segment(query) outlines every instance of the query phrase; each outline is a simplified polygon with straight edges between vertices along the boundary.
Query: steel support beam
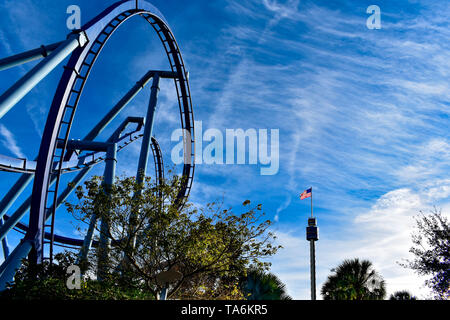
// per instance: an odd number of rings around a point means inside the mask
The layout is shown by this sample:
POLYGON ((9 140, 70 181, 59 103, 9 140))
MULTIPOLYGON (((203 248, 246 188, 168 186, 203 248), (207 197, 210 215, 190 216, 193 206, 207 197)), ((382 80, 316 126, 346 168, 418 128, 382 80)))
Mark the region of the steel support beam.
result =
MULTIPOLYGON (((30 208, 31 204, 31 196, 26 199, 18 209, 5 221, 4 225, 0 227, 0 239, 3 239, 6 235, 23 217, 30 208)), ((77 175, 65 189, 58 197, 57 202, 57 208, 64 202, 72 191, 87 174, 93 167, 86 167, 80 171, 77 175)), ((46 220, 52 216, 47 213, 46 220)), ((52 179, 53 183, 55 179, 52 179)))
POLYGON ((0 228, 0 239, 4 239, 9 231, 21 220, 26 213, 29 208, 30 208, 31 200, 31 195, 27 200, 23 202, 21 206, 10 216, 0 228))
MULTIPOLYGON (((1 240, 2 242, 2 247, 4 258, 5 260, 9 255, 9 249, 8 242, 6 236, 1 240)), ((0 227, 3 226, 3 218, 0 218, 0 227)))
MULTIPOLYGON (((104 177, 104 191, 107 195, 114 182, 116 165, 117 147, 116 143, 107 142, 77 141, 70 141, 67 148, 94 151, 106 151, 106 155, 104 177)), ((110 245, 110 238, 108 237, 109 227, 108 222, 102 217, 100 231, 99 252, 98 271, 97 276, 100 281, 102 279, 106 269, 105 264, 108 258, 108 253, 110 245)), ((83 261, 86 258, 91 245, 94 231, 97 220, 97 215, 92 215, 89 228, 82 247, 79 254, 79 262, 83 261)))
POLYGON ((136 83, 125 95, 105 116, 86 136, 83 140, 93 140, 117 115, 146 85, 149 81, 154 76, 155 72, 160 72, 164 74, 164 78, 171 78, 176 76, 175 72, 159 71, 150 70, 138 81, 136 83))
POLYGON ((31 241, 26 240, 22 240, 22 242, 17 246, 0 267, 0 291, 5 290, 8 282, 12 281, 17 269, 19 269, 23 259, 27 256, 31 249, 33 245, 31 241))
POLYGON ((150 98, 145 122, 144 131, 138 165, 138 170, 136 176, 136 182, 139 183, 143 182, 146 172, 148 162, 148 158, 151 146, 151 141, 154 119, 159 91, 159 87, 160 75, 156 72, 153 77, 153 82, 152 84, 150 98))
MULTIPOLYGON (((99 247, 99 252, 97 278, 100 281, 104 279, 107 272, 107 262, 109 257, 109 253, 111 240, 109 236, 109 224, 107 219, 103 218, 101 220, 100 232, 99 247)), ((104 192, 108 195, 110 195, 110 191, 114 183, 116 166, 117 145, 114 143, 108 147, 104 175, 104 192)))
POLYGON ((84 33, 71 33, 67 39, 45 59, 39 63, 20 79, 2 95, 0 97, 0 119, 19 101, 35 86, 46 76, 75 49, 79 47, 83 47, 88 40, 87 39, 84 33))
POLYGON ((87 259, 87 256, 90 249, 92 245, 93 239, 93 233, 94 233, 98 218, 94 213, 91 217, 88 229, 81 248, 77 259, 76 264, 79 264, 87 259))
POLYGON ((9 209, 14 202, 32 180, 33 179, 33 175, 27 174, 22 174, 15 184, 13 186, 7 193, 0 202, 0 218, 4 217, 3 216, 9 209))
POLYGON ((45 58, 59 46, 64 42, 58 42, 46 46, 42 45, 41 47, 11 56, 6 58, 0 59, 0 71, 8 69, 13 67, 19 65, 39 59, 43 57, 45 58))
MULTIPOLYGON (((144 129, 144 134, 143 136, 136 177, 136 183, 140 184, 144 181, 147 167, 148 159, 149 154, 151 146, 151 140, 155 113, 156 109, 157 101, 159 90, 159 84, 160 78, 159 73, 154 73, 153 80, 151 90, 149 103, 147 111, 146 119, 144 129)), ((130 217, 130 226, 129 235, 132 236, 134 227, 132 221, 137 217, 132 215, 130 217)), ((132 247, 135 247, 137 238, 134 235, 130 242, 132 247)))
MULTIPOLYGON (((77 259, 77 264, 87 259, 87 256, 93 242, 93 236, 97 222, 98 218, 94 213, 90 220, 89 226, 77 259)), ((138 123, 138 129, 144 124, 144 119, 140 117, 128 117, 118 128, 108 140, 111 143, 119 140, 121 134, 126 128, 130 123, 138 123)), ((115 171, 115 163, 110 163, 109 171, 115 171), (111 166, 114 165, 114 168, 111 166)), ((109 175, 108 179, 111 179, 111 176, 114 180, 115 173, 108 173, 109 175)), ((116 153, 112 158, 116 159, 116 153)), ((117 153, 117 149, 113 152, 117 153)), ((110 158, 108 154, 106 158, 110 158)), ((106 166, 105 168, 105 176, 106 174, 106 166)))

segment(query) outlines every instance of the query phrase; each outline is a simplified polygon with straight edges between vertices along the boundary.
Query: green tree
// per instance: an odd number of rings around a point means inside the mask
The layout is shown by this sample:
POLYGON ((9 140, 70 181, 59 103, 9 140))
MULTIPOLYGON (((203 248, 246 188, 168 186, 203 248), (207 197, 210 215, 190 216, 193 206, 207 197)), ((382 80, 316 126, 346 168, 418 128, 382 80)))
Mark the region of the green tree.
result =
POLYGON ((75 264, 76 260, 76 256, 73 252, 65 251, 55 255, 55 261, 51 265, 48 260, 44 260, 42 264, 37 265, 28 263, 27 259, 23 259, 23 264, 17 272, 15 276, 14 282, 9 285, 7 289, 0 293, 0 299, 5 300, 37 300, 41 299, 46 300, 130 300, 155 299, 151 294, 142 290, 121 285, 121 283, 116 281, 106 281, 100 282, 87 278, 81 279, 80 289, 70 289, 67 285, 68 278, 71 274, 67 274, 68 267, 75 264))
POLYGON ((416 257, 412 260, 408 260, 404 263, 400 263, 402 266, 413 269, 420 275, 431 276, 425 283, 432 289, 436 299, 450 299, 450 225, 448 219, 439 211, 436 208, 427 215, 422 212, 415 218, 416 222, 416 230, 412 237, 413 247, 409 250, 416 257))
POLYGON ((412 295, 412 294, 405 290, 401 290, 403 291, 397 291, 390 295, 389 301, 390 300, 417 300, 415 296, 412 295))
MULTIPOLYGON (((270 220, 262 221, 263 213, 260 204, 253 207, 247 199, 243 204, 243 213, 234 213, 230 208, 224 209, 221 204, 214 203, 198 209, 187 203, 179 210, 177 196, 182 181, 177 175, 173 175, 159 186, 148 178, 141 184, 137 184, 134 177, 118 178, 107 195, 104 191, 101 177, 94 177, 76 190, 79 202, 75 204, 67 204, 68 211, 81 221, 87 223, 94 217, 104 221, 110 228, 102 234, 109 239, 108 260, 103 262, 105 275, 116 279, 119 274, 119 280, 131 287, 140 286, 157 298, 163 288, 169 288, 167 298, 186 297, 186 292, 198 291, 203 287, 213 290, 210 279, 238 279, 249 266, 266 270, 270 264, 261 260, 272 255, 281 247, 272 245, 274 235, 268 231, 270 220)), ((98 268, 99 257, 103 256, 98 248, 90 253, 91 269, 85 271, 95 273, 98 268)), ((97 241, 101 230, 97 223, 97 241)), ((232 280, 228 285, 232 288, 232 280)))
POLYGON ((292 298, 287 294, 285 285, 275 274, 258 269, 250 269, 247 273, 246 277, 241 279, 241 284, 242 290, 247 300, 292 300, 292 298))
POLYGON ((361 261, 357 258, 349 260, 344 260, 337 268, 330 270, 334 273, 329 276, 320 290, 324 300, 383 300, 386 294, 385 282, 379 273, 374 270, 371 262, 367 260, 361 261))

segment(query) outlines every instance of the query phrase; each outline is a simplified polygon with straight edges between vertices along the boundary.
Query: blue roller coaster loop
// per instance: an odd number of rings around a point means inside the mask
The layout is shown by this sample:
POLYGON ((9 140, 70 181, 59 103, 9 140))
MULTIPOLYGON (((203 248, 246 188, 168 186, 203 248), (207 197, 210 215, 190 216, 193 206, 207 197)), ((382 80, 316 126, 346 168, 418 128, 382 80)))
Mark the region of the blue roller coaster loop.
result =
MULTIPOLYGON (((194 174, 194 155, 195 151, 193 110, 188 77, 179 47, 163 15, 151 4, 142 0, 124 0, 113 4, 81 28, 70 33, 66 40, 0 60, 0 71, 20 64, 42 58, 40 62, 12 86, 0 96, 0 119, 52 70, 70 55, 56 90, 48 115, 36 160, 16 159, 0 155, 0 171, 8 171, 21 173, 20 177, 0 202, 0 236, 3 246, 5 259, 0 267, 0 290, 4 289, 7 282, 11 281, 23 258, 28 257, 32 262, 41 263, 44 258, 44 245, 49 243, 50 261, 53 257, 53 244, 65 246, 83 246, 83 240, 60 236, 54 233, 55 212, 58 207, 95 164, 105 161, 112 166, 109 172, 114 172, 115 160, 105 155, 109 152, 113 156, 133 141, 142 138, 142 143, 138 172, 146 172, 148 152, 150 148, 153 154, 157 181, 162 181, 164 174, 162 155, 159 145, 152 135, 153 120, 158 95, 160 78, 169 78, 174 80, 176 90, 183 133, 184 158, 182 187, 178 194, 176 204, 179 208, 183 206, 190 192, 194 174), (170 71, 149 70, 82 140, 80 144, 68 138, 80 97, 91 70, 104 45, 118 27, 133 16, 139 16, 145 19, 157 34, 167 55, 170 67, 170 71), (101 143, 92 142, 151 79, 153 82, 146 120, 137 118, 129 119, 116 130, 116 138, 104 144, 115 148, 107 150, 103 148, 96 149, 101 143), (30 182, 33 182, 31 196, 11 215, 6 215, 8 210, 30 182), (6 233, 12 229, 25 233, 23 239, 10 254, 6 242, 6 233), (70 185, 62 192, 58 193, 61 174, 73 171, 80 171, 70 185), (120 135, 127 125, 134 122, 138 124, 136 130, 120 135), (29 209, 30 215, 28 226, 19 221, 29 209), (51 229, 46 233, 46 227, 51 229)), ((99 245, 93 241, 92 246, 99 245)))

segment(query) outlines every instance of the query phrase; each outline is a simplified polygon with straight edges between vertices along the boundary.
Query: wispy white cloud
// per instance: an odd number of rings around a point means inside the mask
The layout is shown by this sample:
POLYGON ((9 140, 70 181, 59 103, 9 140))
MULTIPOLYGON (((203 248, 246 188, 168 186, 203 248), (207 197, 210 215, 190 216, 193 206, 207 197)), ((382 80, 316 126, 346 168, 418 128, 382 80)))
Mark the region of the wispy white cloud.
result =
POLYGON ((0 129, 1 141, 2 143, 11 153, 20 158, 26 158, 25 154, 23 153, 16 140, 14 136, 10 130, 6 128, 7 127, 2 124, 0 124, 0 129))
POLYGON ((13 55, 14 53, 4 32, 0 30, 0 43, 1 43, 4 50, 7 55, 13 55))
POLYGON ((275 214, 274 221, 277 222, 279 221, 279 217, 280 213, 290 205, 291 201, 291 196, 289 193, 286 197, 286 198, 282 204, 278 207, 275 214))
POLYGON ((269 24, 273 25, 282 19, 288 19, 294 17, 297 12, 300 1, 298 0, 289 0, 284 4, 281 3, 276 0, 263 0, 262 2, 265 8, 269 10, 275 14, 274 18, 269 24))

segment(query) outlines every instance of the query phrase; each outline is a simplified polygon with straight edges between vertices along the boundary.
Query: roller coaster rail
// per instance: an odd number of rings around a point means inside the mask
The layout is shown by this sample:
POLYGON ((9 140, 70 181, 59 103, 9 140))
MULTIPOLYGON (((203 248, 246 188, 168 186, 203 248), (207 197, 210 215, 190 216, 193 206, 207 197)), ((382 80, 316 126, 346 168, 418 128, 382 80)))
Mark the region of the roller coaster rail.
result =
POLYGON ((164 168, 161 149, 153 134, 153 124, 161 78, 173 79, 175 85, 183 134, 183 146, 184 158, 182 186, 177 196, 176 204, 180 209, 187 200, 192 186, 195 164, 194 117, 188 77, 179 47, 165 19, 156 7, 143 0, 123 0, 112 5, 79 29, 71 32, 64 41, 58 42, 9 57, 0 60, 0 71, 32 61, 42 59, 34 67, 0 96, 0 119, 14 107, 18 102, 55 68, 69 56, 68 62, 65 66, 50 107, 36 159, 31 160, 0 155, 0 171, 14 172, 21 175, 0 201, 0 239, 2 243, 4 260, 0 267, 0 290, 4 290, 26 256, 32 263, 41 263, 45 259, 53 262, 53 245, 80 249, 80 254, 91 247, 107 245, 105 238, 95 242, 88 234, 85 239, 69 238, 55 233, 55 212, 95 165, 105 163, 104 180, 106 184, 114 183, 117 151, 125 150, 128 145, 138 139, 142 140, 138 166, 137 181, 143 181, 142 173, 146 174, 147 164, 150 148, 153 155, 156 181, 160 184, 164 178, 164 168), (144 18, 156 33, 168 57, 170 70, 150 70, 118 101, 86 136, 80 140, 69 137, 82 92, 94 64, 108 40, 117 28, 129 19, 136 16, 144 18), (153 79, 146 118, 129 117, 121 124, 106 142, 93 141, 148 83, 153 79), (20 195, 32 181, 32 193, 11 215, 8 211, 20 195), (12 230, 20 232, 24 237, 10 253, 6 235, 12 230), (61 175, 75 171, 79 172, 64 190, 60 193, 61 175), (123 133, 130 124, 137 124, 134 130, 123 133), (20 221, 29 212, 29 225, 20 221))

